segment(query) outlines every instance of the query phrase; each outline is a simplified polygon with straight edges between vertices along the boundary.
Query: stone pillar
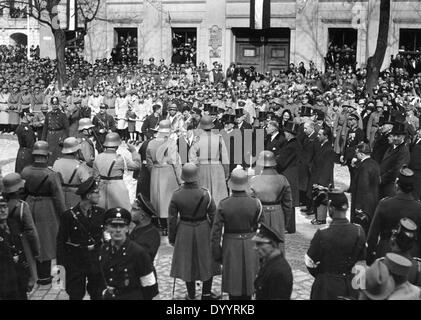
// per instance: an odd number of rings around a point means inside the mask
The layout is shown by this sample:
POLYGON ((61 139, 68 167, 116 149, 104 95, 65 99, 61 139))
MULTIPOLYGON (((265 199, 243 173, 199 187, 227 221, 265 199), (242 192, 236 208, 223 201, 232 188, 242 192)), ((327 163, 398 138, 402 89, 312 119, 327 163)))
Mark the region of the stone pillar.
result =
MULTIPOLYGON (((85 45, 84 51, 85 59, 91 63, 93 63, 97 59, 110 58, 111 49, 108 45, 108 33, 107 28, 108 22, 95 19, 89 25, 89 30, 87 34, 84 39, 85 45)), ((97 17, 98 16, 103 17, 107 17, 107 6, 106 1, 102 2, 101 3, 97 17)))
POLYGON ((143 10, 143 21, 141 27, 141 34, 143 46, 141 50, 144 61, 147 64, 150 57, 155 57, 155 64, 159 63, 159 60, 162 56, 163 47, 162 46, 162 32, 164 21, 163 22, 162 4, 162 0, 151 0, 147 1, 144 1, 143 10))

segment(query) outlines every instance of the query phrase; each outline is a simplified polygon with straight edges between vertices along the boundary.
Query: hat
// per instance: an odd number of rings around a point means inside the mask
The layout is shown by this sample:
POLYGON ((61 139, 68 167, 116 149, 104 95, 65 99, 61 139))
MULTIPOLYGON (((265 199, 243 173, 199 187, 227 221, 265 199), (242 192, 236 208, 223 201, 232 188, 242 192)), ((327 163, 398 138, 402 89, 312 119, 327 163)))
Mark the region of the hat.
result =
POLYGON ((151 217, 155 217, 157 216, 156 211, 150 201, 143 196, 140 192, 137 196, 137 197, 134 204, 135 205, 144 212, 151 217))
POLYGON ((241 106, 245 106, 246 102, 243 100, 238 100, 238 105, 241 106))
POLYGON ((63 145, 62 154, 71 154, 81 149, 81 147, 78 139, 74 137, 69 137, 64 140, 63 145))
POLYGON ((408 132, 406 123, 402 122, 394 122, 393 124, 393 128, 391 132, 391 134, 398 135, 406 135, 408 132))
POLYGON ((325 114, 322 110, 316 109, 314 111, 317 115, 317 120, 319 120, 324 121, 325 119, 325 114))
POLYGON ((171 124, 170 120, 163 120, 159 122, 158 133, 165 134, 170 134, 171 132, 171 124))
POLYGON ((274 242, 278 244, 284 242, 281 238, 277 231, 276 231, 272 229, 268 226, 263 223, 262 222, 259 226, 258 231, 257 229, 256 234, 252 239, 252 241, 264 243, 267 243, 274 242))
POLYGON ((384 263, 388 268, 391 274, 397 275, 400 276, 407 276, 412 266, 412 262, 408 259, 403 256, 396 253, 387 253, 384 260, 384 263))
POLYGON ((25 180, 22 179, 20 174, 18 173, 10 173, 3 178, 3 192, 6 193, 13 193, 18 191, 22 188, 23 188, 25 184, 25 180))
POLYGON ((209 111, 209 110, 211 106, 211 104, 207 103, 206 103, 202 106, 204 106, 204 111, 209 111))
POLYGON ((302 106, 300 110, 300 116, 305 117, 303 116, 309 117, 313 116, 313 109, 311 107, 303 106, 302 106))
POLYGON ((40 140, 35 143, 33 147, 32 155, 40 155, 47 156, 50 154, 49 150, 49 146, 47 142, 45 141, 40 140))
POLYGON ((246 171, 241 168, 235 168, 232 172, 230 178, 228 182, 228 186, 231 190, 236 191, 246 191, 248 187, 248 176, 246 171))
POLYGON ((417 240, 417 226, 414 221, 408 218, 402 218, 399 222, 398 228, 392 231, 392 236, 395 240, 401 250, 406 251, 411 249, 413 245, 415 240, 417 240))
POLYGON ((360 118, 358 114, 354 112, 349 114, 348 118, 353 118, 358 121, 359 121, 360 118))
POLYGON ((197 114, 200 115, 202 114, 202 110, 198 108, 194 108, 193 107, 192 112, 197 114))
POLYGON ((201 119, 200 121, 199 128, 205 130, 214 128, 214 124, 211 117, 207 115, 204 115, 201 119))
POLYGON ((265 167, 273 167, 277 166, 274 153, 270 151, 265 150, 260 153, 257 161, 257 165, 265 167))
POLYGON ((95 190, 98 190, 98 185, 95 179, 92 176, 87 179, 87 180, 80 184, 78 188, 75 193, 80 196, 85 195, 89 193, 91 193, 95 190))
POLYGON ((198 171, 198 167, 193 163, 185 163, 182 169, 181 178, 184 182, 190 183, 192 182, 196 182, 199 180, 198 171))
POLYGON ((414 173, 412 170, 405 166, 403 166, 399 171, 397 182, 398 185, 405 188, 406 189, 413 189, 414 179, 414 173))
POLYGON ((382 260, 378 258, 368 269, 367 267, 365 275, 366 279, 365 288, 363 291, 367 297, 373 300, 383 300, 387 298, 394 291, 395 287, 395 283, 393 278, 390 274, 388 268, 382 260))
POLYGON ((299 126, 296 122, 292 121, 289 121, 284 125, 283 130, 292 134, 297 135, 298 133, 298 126, 299 126))
POLYGON ((330 203, 330 206, 339 210, 347 210, 349 206, 348 204, 348 200, 345 194, 342 190, 337 189, 333 189, 328 191, 328 199, 330 203))
POLYGON ((259 121, 263 121, 267 119, 268 113, 267 111, 259 111, 258 117, 259 121))
POLYGON ((224 114, 222 118, 222 122, 225 124, 234 124, 235 122, 235 115, 229 114, 224 114))
POLYGON ((113 208, 106 211, 104 215, 104 220, 106 224, 122 224, 129 225, 131 221, 131 216, 130 212, 123 208, 116 207, 118 208, 113 208))
POLYGON ((244 116, 244 109, 242 108, 239 108, 235 109, 235 115, 237 118, 240 117, 244 116))
POLYGON ((211 105, 208 110, 209 114, 214 115, 218 114, 218 107, 216 106, 211 105))
POLYGON ((360 142, 357 146, 356 151, 367 155, 370 155, 372 151, 369 145, 369 144, 362 142, 360 142))
POLYGON ((119 147, 121 144, 121 139, 118 133, 112 132, 106 135, 105 141, 103 144, 104 147, 119 147))
POLYGON ((95 127, 92 122, 90 118, 83 118, 79 120, 79 124, 78 131, 80 131, 91 128, 95 127))

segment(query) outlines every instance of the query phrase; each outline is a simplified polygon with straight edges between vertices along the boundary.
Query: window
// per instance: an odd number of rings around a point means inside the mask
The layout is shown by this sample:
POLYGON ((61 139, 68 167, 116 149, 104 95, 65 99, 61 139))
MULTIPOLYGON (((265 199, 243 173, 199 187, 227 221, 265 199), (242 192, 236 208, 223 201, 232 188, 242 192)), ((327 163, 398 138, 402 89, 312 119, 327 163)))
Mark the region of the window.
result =
POLYGON ((244 49, 243 56, 246 57, 255 57, 256 55, 256 50, 254 49, 244 49))
POLYGON ((421 29, 400 29, 399 46, 400 50, 406 51, 410 52, 421 51, 421 29))
POLYGON ((197 40, 197 28, 172 28, 172 63, 179 64, 183 64, 187 62, 192 62, 195 66, 196 62, 197 40))
POLYGON ((357 30, 350 28, 329 28, 328 32, 329 42, 327 56, 325 57, 326 67, 332 66, 330 67, 348 68, 350 67, 355 68, 356 64, 357 34, 357 30))

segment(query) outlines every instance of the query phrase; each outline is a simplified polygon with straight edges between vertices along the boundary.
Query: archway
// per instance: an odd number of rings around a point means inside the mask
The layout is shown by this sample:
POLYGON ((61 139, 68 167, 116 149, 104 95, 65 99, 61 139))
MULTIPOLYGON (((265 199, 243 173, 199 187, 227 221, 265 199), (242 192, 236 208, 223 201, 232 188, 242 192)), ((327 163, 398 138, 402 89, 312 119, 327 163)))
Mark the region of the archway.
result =
POLYGON ((22 33, 15 33, 10 36, 12 46, 13 45, 22 45, 26 46, 28 42, 28 38, 26 34, 22 33))

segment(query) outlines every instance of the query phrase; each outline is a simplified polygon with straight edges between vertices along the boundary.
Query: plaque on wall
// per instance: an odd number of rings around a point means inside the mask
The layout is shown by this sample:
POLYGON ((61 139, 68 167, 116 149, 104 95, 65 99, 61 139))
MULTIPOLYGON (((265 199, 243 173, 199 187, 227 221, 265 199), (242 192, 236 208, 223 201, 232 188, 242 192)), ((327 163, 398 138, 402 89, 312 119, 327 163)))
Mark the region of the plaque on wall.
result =
POLYGON ((209 45, 212 49, 210 51, 210 58, 218 58, 221 56, 221 52, 218 48, 222 46, 222 28, 220 28, 216 25, 213 25, 209 30, 209 45))

